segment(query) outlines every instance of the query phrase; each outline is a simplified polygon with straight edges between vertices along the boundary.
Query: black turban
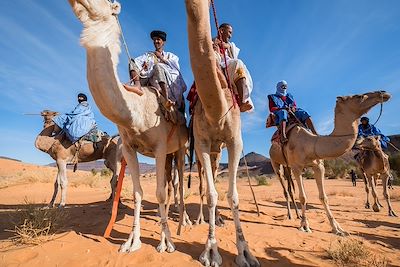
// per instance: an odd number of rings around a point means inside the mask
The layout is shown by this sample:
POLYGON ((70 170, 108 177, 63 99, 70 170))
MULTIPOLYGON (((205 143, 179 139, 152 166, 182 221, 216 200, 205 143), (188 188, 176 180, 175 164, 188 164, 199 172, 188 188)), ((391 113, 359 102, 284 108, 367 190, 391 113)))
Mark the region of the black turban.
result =
POLYGON ((87 101, 87 96, 85 94, 81 93, 79 93, 78 96, 78 101, 79 103, 83 101, 87 101))
POLYGON ((365 122, 369 123, 369 118, 367 117, 361 117, 360 121, 367 121, 365 122))
POLYGON ((162 39, 165 43, 167 34, 165 32, 157 30, 155 30, 151 32, 150 35, 151 39, 155 38, 156 37, 160 37, 158 38, 162 39))

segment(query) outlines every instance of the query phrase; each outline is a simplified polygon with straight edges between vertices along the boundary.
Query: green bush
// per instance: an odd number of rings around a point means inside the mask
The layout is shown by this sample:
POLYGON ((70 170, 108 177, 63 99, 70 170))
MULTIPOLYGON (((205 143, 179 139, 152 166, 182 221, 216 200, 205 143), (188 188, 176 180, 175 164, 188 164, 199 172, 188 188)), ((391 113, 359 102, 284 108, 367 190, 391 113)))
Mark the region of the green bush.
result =
POLYGON ((93 168, 92 170, 91 168, 91 172, 93 176, 97 175, 97 173, 98 173, 96 169, 93 168))
POLYGON ((347 162, 340 158, 336 158, 338 159, 326 160, 324 161, 325 167, 325 174, 328 179, 335 179, 341 177, 343 177, 347 175, 351 169, 357 169, 358 167, 356 163, 354 162, 347 162))
POLYGON ((314 173, 312 169, 310 168, 306 168, 303 173, 302 176, 307 179, 314 179, 314 173))
POLYGON ((263 185, 267 186, 270 185, 269 181, 266 179, 269 178, 265 175, 259 175, 254 177, 257 182, 258 187, 259 186, 263 185))
POLYGON ((113 173, 112 172, 111 170, 107 168, 103 168, 100 173, 101 176, 109 176, 113 173))

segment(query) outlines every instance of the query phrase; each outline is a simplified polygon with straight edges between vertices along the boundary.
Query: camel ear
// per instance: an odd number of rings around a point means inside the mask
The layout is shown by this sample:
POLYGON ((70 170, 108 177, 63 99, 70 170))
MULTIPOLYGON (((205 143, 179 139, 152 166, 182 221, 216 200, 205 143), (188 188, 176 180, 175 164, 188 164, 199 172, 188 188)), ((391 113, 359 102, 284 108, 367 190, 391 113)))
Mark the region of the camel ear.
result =
POLYGON ((347 99, 347 97, 345 96, 338 96, 337 99, 337 101, 341 102, 347 99))
POLYGON ((118 15, 119 14, 121 10, 121 6, 120 3, 116 2, 114 2, 111 6, 112 10, 112 14, 114 15, 118 15))
POLYGON ((375 139, 378 141, 380 141, 381 137, 382 136, 378 135, 374 137, 376 138, 375 139))
POLYGON ((361 95, 360 98, 360 102, 363 102, 368 99, 368 96, 366 95, 361 95))

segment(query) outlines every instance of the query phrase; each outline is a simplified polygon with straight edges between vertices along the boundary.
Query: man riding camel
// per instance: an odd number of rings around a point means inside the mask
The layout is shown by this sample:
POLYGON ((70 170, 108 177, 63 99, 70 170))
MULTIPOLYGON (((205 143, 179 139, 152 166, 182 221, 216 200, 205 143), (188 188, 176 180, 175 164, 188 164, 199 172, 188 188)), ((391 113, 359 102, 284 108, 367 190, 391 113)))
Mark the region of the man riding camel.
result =
POLYGON ((369 123, 369 118, 367 117, 363 117, 360 119, 360 123, 358 127, 358 138, 362 137, 375 136, 380 136, 380 141, 382 149, 387 149, 388 143, 390 140, 387 136, 383 135, 379 129, 369 123))
POLYGON ((150 36, 153 41, 155 51, 147 52, 131 61, 129 65, 129 72, 130 76, 133 81, 133 86, 139 89, 143 86, 151 85, 159 89, 166 100, 165 108, 169 111, 171 106, 175 105, 178 110, 184 113, 184 105, 183 94, 186 89, 186 85, 180 72, 179 59, 174 53, 164 51, 164 47, 167 35, 164 31, 155 30, 150 33, 150 36))
POLYGON ((227 71, 231 84, 235 92, 239 97, 240 102, 239 105, 241 112, 250 111, 254 108, 253 102, 250 98, 250 95, 253 88, 253 83, 250 74, 245 65, 238 57, 240 50, 234 43, 229 41, 232 37, 233 29, 231 25, 227 23, 224 23, 219 26, 219 37, 214 38, 214 48, 216 52, 217 60, 219 64, 223 69, 227 71), (226 53, 224 57, 223 51, 226 53), (226 59, 226 66, 225 63, 225 57, 226 59))
POLYGON ((77 141, 83 136, 90 132, 94 128, 96 127, 96 123, 94 118, 94 114, 91 109, 89 104, 87 101, 87 96, 82 93, 78 93, 78 104, 72 112, 57 116, 53 118, 54 123, 59 127, 54 130, 56 134, 63 130, 70 141, 74 143, 77 141))
POLYGON ((276 84, 276 93, 268 95, 269 105, 269 111, 275 115, 275 125, 277 125, 281 136, 281 142, 285 144, 288 140, 286 134, 286 129, 287 123, 289 119, 289 114, 292 114, 314 134, 317 135, 315 128, 310 116, 307 112, 302 109, 297 107, 293 96, 289 93, 287 93, 288 85, 286 81, 282 80, 276 84))

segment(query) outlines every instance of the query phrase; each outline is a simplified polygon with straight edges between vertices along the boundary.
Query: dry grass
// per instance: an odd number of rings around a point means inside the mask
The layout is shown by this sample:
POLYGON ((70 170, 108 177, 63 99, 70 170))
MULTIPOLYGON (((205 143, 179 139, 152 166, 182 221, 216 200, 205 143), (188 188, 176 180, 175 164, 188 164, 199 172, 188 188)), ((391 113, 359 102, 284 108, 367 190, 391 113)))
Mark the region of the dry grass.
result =
POLYGON ((354 194, 350 192, 344 191, 339 191, 341 192, 336 191, 332 191, 328 193, 328 196, 335 196, 350 197, 354 197, 354 194))
POLYGON ((261 175, 253 177, 257 182, 257 185, 260 186, 268 186, 272 184, 267 180, 271 178, 265 175, 261 175))
POLYGON ((52 238, 63 222, 66 217, 66 213, 64 210, 56 209, 46 209, 38 207, 43 205, 38 205, 25 199, 23 208, 19 209, 12 218, 14 229, 8 231, 14 233, 14 236, 10 238, 16 245, 37 245, 52 239, 52 238))
POLYGON ((101 179, 105 178, 103 177, 99 174, 94 175, 94 177, 91 173, 91 175, 87 175, 81 176, 70 181, 69 184, 72 187, 77 187, 83 185, 83 186, 87 186, 91 188, 94 188, 99 186, 101 179))
POLYGON ((354 238, 342 238, 331 244, 330 247, 327 251, 329 258, 333 260, 337 265, 342 266, 365 266, 384 267, 388 265, 388 261, 384 258, 377 255, 373 253, 365 246, 364 242, 354 238))
POLYGON ((389 193, 390 191, 390 196, 391 200, 396 201, 400 201, 400 191, 396 190, 397 191, 390 190, 389 193))

